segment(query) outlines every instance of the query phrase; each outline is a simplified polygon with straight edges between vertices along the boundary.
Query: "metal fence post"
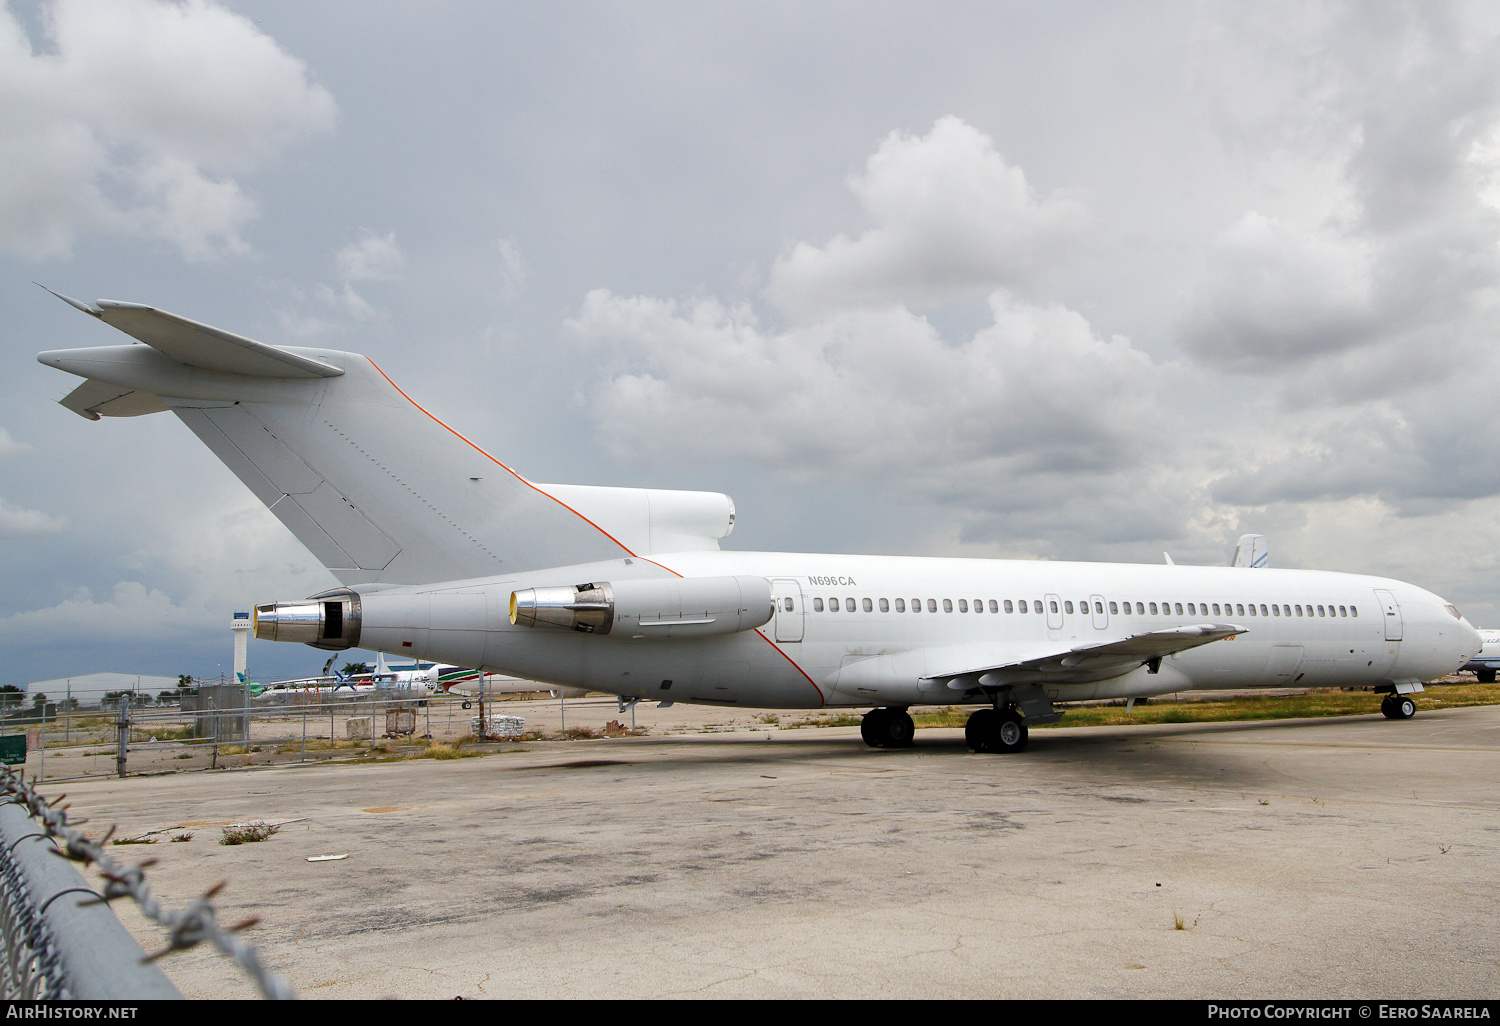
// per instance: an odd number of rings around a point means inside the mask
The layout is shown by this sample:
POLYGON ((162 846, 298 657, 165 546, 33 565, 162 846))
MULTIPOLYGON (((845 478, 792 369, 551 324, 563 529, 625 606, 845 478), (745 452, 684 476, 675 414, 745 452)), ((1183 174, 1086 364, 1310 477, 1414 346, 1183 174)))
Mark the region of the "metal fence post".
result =
POLYGON ((117 741, 117 777, 124 778, 127 774, 128 735, 130 720, 130 700, 128 695, 121 695, 117 727, 118 732, 117 741))

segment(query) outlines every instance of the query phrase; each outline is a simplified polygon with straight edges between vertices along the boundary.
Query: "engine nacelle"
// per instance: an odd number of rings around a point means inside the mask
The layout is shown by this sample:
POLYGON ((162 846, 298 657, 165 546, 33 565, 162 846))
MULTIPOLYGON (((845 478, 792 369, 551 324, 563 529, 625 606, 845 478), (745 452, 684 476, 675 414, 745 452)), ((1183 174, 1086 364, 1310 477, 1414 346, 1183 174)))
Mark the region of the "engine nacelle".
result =
POLYGON ((358 645, 362 623, 361 599, 357 593, 347 589, 336 589, 297 603, 274 603, 256 606, 254 614, 254 633, 257 639, 288 642, 302 642, 324 650, 342 651, 358 645))
POLYGON ((548 627, 600 634, 619 632, 635 637, 668 638, 736 633, 764 625, 774 614, 774 600, 769 580, 760 577, 730 576, 709 578, 661 578, 526 589, 513 592, 510 599, 510 622, 523 627, 548 627))

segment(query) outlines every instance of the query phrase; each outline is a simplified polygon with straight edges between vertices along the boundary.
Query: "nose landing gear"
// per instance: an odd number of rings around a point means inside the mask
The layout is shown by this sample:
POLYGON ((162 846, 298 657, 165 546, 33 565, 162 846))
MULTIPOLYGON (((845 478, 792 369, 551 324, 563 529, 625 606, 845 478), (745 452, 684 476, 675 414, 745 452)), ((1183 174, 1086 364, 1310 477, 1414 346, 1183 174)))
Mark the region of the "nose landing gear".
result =
POLYGON ((1415 715, 1416 709, 1415 703, 1410 695, 1400 695, 1392 694, 1386 696, 1381 703, 1381 712, 1386 718, 1394 720, 1409 719, 1415 715))
POLYGON ((865 743, 873 748, 903 748, 912 746, 914 735, 914 723, 905 708, 877 708, 864 715, 861 725, 861 736, 865 743))
POLYGON ((979 710, 972 714, 965 727, 965 738, 971 750, 977 753, 1018 753, 1026 747, 1030 732, 1015 708, 1000 710, 991 708, 979 710))

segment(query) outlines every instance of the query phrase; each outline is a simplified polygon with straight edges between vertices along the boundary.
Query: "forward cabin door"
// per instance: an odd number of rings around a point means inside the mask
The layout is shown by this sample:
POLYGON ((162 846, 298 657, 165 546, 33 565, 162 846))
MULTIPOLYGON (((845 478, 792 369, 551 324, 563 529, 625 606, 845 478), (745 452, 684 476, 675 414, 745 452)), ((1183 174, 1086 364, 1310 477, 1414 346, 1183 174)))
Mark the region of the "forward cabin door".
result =
POLYGON ((1393 593, 1387 590, 1376 589, 1375 594, 1383 616, 1385 631, 1385 641, 1401 641, 1403 637, 1403 621, 1399 605, 1393 593))
POLYGON ((804 616, 803 599, 798 581, 790 579, 773 579, 772 584, 775 600, 775 641, 780 642, 802 642, 804 635, 804 616))

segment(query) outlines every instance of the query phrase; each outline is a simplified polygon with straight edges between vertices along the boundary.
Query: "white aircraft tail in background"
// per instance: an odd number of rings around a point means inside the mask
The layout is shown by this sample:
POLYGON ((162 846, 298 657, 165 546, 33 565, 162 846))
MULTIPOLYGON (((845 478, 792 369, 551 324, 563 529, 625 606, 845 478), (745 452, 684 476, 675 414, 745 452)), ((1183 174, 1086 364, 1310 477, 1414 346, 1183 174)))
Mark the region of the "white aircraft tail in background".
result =
POLYGON ((1238 540, 1233 558, 1230 565, 1235 567, 1260 568, 1268 566, 1269 550, 1266 536, 1259 534, 1247 534, 1241 536, 1238 540))

